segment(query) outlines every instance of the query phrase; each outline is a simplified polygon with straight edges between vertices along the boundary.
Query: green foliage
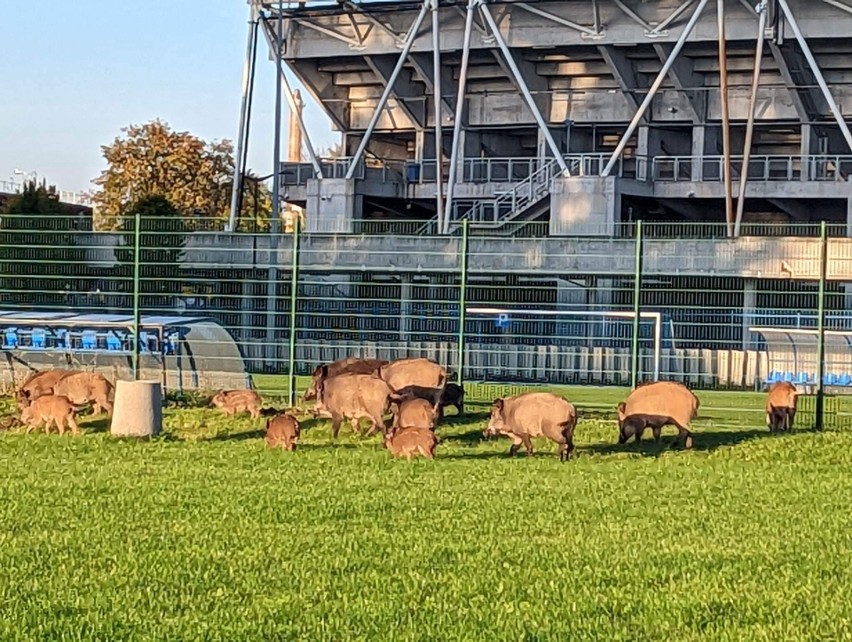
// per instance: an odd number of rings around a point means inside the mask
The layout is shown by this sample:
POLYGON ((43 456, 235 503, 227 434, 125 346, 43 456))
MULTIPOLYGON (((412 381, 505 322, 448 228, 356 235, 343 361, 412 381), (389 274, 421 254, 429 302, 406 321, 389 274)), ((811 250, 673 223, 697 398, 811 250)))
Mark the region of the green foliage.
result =
MULTIPOLYGON (((184 219, 172 204, 163 196, 153 195, 141 199, 132 205, 120 219, 120 229, 124 243, 116 252, 126 291, 131 295, 133 291, 133 272, 137 217, 140 225, 140 306, 144 313, 162 310, 170 310, 174 308, 175 283, 180 276, 180 261, 188 230, 184 219)), ((125 305, 132 306, 132 302, 125 305)))
POLYGON ((4 307, 36 307, 53 308, 74 305, 78 293, 85 292, 86 258, 85 248, 75 246, 73 235, 84 222, 83 218, 61 203, 54 189, 29 182, 21 193, 9 199, 0 215, 0 292, 4 307))
POLYGON ((536 456, 507 459, 508 439, 481 441, 488 405, 471 405, 469 417, 448 416, 435 461, 393 461, 376 438, 361 439, 344 430, 338 443, 332 445, 327 421, 303 421, 303 442, 295 454, 267 450, 261 439, 263 420, 228 418, 213 409, 165 410, 166 437, 149 442, 118 441, 108 438, 104 418, 86 421, 83 438, 0 433, 0 639, 561 640, 765 640, 848 639, 852 623, 844 596, 850 583, 848 509, 852 494, 852 435, 844 433, 769 435, 762 423, 758 396, 702 394, 702 408, 737 408, 744 397, 754 408, 710 411, 698 424, 695 451, 671 449, 672 430, 662 445, 616 446, 612 406, 622 393, 589 388, 570 392, 581 399, 577 459, 560 465, 553 444, 538 442, 536 456))

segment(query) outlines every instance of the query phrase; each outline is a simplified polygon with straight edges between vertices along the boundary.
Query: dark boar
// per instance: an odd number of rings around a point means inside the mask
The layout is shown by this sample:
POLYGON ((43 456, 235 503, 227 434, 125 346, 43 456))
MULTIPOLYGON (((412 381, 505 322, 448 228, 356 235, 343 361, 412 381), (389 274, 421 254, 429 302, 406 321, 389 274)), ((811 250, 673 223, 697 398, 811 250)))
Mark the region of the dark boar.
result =
POLYGON ((795 386, 788 382, 779 382, 772 385, 768 392, 766 406, 767 424, 771 432, 786 431, 792 431, 797 408, 798 392, 795 386))
POLYGON ((276 448, 280 447, 289 451, 295 451, 300 437, 300 425, 298 421, 290 415, 282 413, 275 416, 267 420, 266 427, 265 438, 267 445, 271 448, 276 448))
POLYGON ((360 419, 367 418, 372 422, 367 435, 371 435, 379 428, 386 434, 386 428, 383 416, 389 407, 392 390, 385 381, 375 375, 346 373, 333 377, 323 377, 317 391, 316 413, 331 417, 333 438, 337 438, 342 420, 349 419, 353 429, 357 432, 360 419))
POLYGON ((404 457, 409 460, 418 455, 430 459, 434 459, 437 442, 435 434, 429 429, 424 427, 406 427, 385 435, 385 446, 391 453, 394 458, 404 457))
POLYGON ((560 445, 559 452, 561 461, 568 461, 574 449, 573 437, 577 419, 576 411, 573 405, 563 398, 551 393, 532 392, 494 401, 488 426, 483 435, 488 437, 500 434, 509 436, 514 440, 509 452, 510 456, 514 456, 523 443, 529 455, 533 452, 531 438, 541 436, 547 437, 560 445))
POLYGON ((438 418, 438 408, 426 399, 417 398, 403 399, 401 400, 393 398, 391 407, 394 413, 393 428, 402 428, 415 426, 426 427, 433 431, 438 418))
POLYGON ((74 435, 79 435, 79 429, 74 416, 79 410, 67 397, 50 394, 41 396, 21 411, 21 423, 27 425, 26 433, 30 433, 35 428, 43 424, 47 434, 52 423, 56 425, 60 435, 64 435, 66 423, 74 435))
POLYGON ((447 383, 444 389, 439 408, 439 418, 443 417, 444 409, 449 406, 454 406, 460 416, 464 411, 464 397, 465 393, 462 386, 454 383, 447 383))
POLYGON ((687 449, 693 447, 693 439, 690 429, 690 423, 696 417, 700 403, 697 397, 684 385, 674 382, 654 382, 637 387, 626 400, 618 405, 619 444, 625 444, 632 436, 639 443, 646 428, 651 427, 655 440, 659 441, 662 428, 667 425, 674 425, 679 430, 679 437, 687 449))
POLYGON ((16 397, 18 403, 21 408, 25 407, 41 396, 52 394, 55 384, 66 376, 81 372, 81 371, 58 369, 53 369, 34 373, 23 382, 17 392, 16 397))
POLYGON ((239 412, 249 412, 252 419, 256 419, 260 417, 260 408, 262 401, 260 395, 256 392, 252 390, 231 390, 229 391, 219 391, 212 399, 211 404, 221 410, 227 415, 231 416, 239 412))
POLYGON ((446 370, 434 361, 423 358, 408 358, 395 361, 383 366, 380 371, 380 377, 385 380, 394 392, 401 393, 406 389, 415 396, 426 398, 434 404, 439 404, 447 379, 446 370))
POLYGON ((92 403, 95 415, 106 411, 111 417, 113 409, 111 398, 113 394, 113 386, 102 374, 87 372, 75 372, 62 377, 53 387, 53 394, 67 397, 74 404, 80 405, 88 403, 92 403))
POLYGON ((312 372, 312 381, 310 386, 303 396, 304 401, 315 399, 317 395, 317 388, 323 379, 347 373, 356 374, 371 374, 378 373, 382 366, 386 365, 389 361, 376 359, 363 359, 355 357, 349 357, 329 364, 319 366, 312 372))

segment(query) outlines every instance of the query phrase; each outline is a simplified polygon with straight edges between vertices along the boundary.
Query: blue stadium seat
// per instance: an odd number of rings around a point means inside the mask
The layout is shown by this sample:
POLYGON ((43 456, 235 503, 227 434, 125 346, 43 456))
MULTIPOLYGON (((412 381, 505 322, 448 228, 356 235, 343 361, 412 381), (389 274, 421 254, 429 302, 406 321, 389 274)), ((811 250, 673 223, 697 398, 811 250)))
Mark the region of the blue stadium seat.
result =
POLYGON ((107 335, 106 340, 107 350, 112 351, 121 351, 122 347, 121 340, 113 333, 111 332, 107 335))
POLYGON ((82 336, 82 350, 95 350, 97 346, 96 334, 95 331, 83 331, 82 336))
POLYGON ((781 381, 782 377, 781 373, 776 371, 772 371, 766 380, 766 383, 771 384, 781 381))
POLYGON ((785 372, 782 380, 787 382, 792 383, 794 378, 792 372, 785 372))
POLYGON ((848 386, 852 385, 852 377, 849 373, 841 374, 838 380, 838 385, 843 386, 848 386))
POLYGON ((41 328, 37 328, 32 330, 31 336, 32 346, 33 349, 46 349, 46 331, 41 328))
POLYGON ((798 385, 803 385, 815 380, 815 377, 810 376, 804 372, 800 372, 794 383, 798 385))
POLYGON ((7 349, 13 349, 18 347, 18 343, 17 328, 9 328, 4 331, 4 342, 3 347, 7 349))
POLYGON ((829 373, 824 376, 823 381, 824 385, 829 386, 836 386, 838 381, 838 376, 833 373, 829 373))

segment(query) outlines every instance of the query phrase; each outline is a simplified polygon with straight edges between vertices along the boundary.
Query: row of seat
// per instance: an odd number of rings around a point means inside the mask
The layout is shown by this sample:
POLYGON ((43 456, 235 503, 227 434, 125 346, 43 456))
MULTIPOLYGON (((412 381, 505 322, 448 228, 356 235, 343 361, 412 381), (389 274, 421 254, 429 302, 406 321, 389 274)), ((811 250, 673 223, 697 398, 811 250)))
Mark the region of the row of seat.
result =
MULTIPOLYGON (((772 371, 765 381, 768 386, 781 381, 792 383, 795 385, 816 385, 817 375, 803 372, 795 375, 791 372, 784 373, 772 371)), ((823 385, 828 386, 852 387, 852 374, 848 373, 837 374, 835 373, 826 373, 823 377, 823 385)))
MULTIPOLYGON (((71 337, 70 332, 63 330, 58 330, 50 342, 46 329, 35 328, 25 333, 29 335, 30 339, 29 344, 22 344, 17 328, 6 328, 3 333, 3 350, 26 348, 37 350, 53 349, 71 349, 70 341, 71 337)), ((89 351, 98 350, 98 332, 91 330, 85 330, 80 333, 80 350, 89 351)), ((107 351, 116 352, 125 351, 129 349, 124 347, 122 339, 113 332, 101 333, 107 351)), ((151 351, 151 343, 156 347, 156 336, 144 332, 140 333, 142 341, 142 351, 151 351)), ((132 341, 132 335, 128 335, 127 339, 132 341)))

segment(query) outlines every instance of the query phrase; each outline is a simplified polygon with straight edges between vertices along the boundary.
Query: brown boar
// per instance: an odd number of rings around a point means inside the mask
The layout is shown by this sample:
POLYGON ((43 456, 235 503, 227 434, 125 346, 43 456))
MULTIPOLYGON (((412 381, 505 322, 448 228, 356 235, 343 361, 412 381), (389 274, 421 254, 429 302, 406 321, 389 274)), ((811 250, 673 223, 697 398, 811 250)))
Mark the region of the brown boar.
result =
POLYGON ((79 435, 79 429, 74 416, 80 410, 67 397, 56 395, 42 395, 21 411, 21 422, 27 426, 26 434, 43 424, 47 434, 52 423, 56 425, 60 435, 64 435, 66 423, 74 435, 79 435))
POLYGON ((425 427, 406 427, 386 434, 384 444, 394 458, 404 457, 409 460, 418 455, 428 459, 434 459, 437 443, 437 439, 433 431, 425 427))
POLYGON ((366 435, 370 435, 380 428, 384 434, 386 430, 383 416, 389 407, 392 390, 385 381, 375 375, 346 373, 333 377, 323 377, 318 387, 316 413, 331 417, 333 438, 337 439, 342 419, 349 419, 353 429, 360 432, 358 428, 360 419, 365 418, 371 420, 371 427, 366 435))
POLYGON ((700 404, 699 400, 686 386, 675 382, 654 382, 640 386, 633 390, 626 400, 618 405, 619 444, 625 444, 631 437, 635 437, 636 442, 640 442, 646 428, 652 428, 654 439, 659 442, 662 428, 667 425, 674 425, 679 430, 679 437, 687 450, 693 446, 693 437, 690 431, 690 423, 696 417, 700 404))
POLYGON ((792 431, 797 408, 798 392, 795 386, 788 382, 777 382, 769 388, 766 405, 767 424, 771 432, 792 431))
POLYGON ((253 390, 231 390, 227 391, 221 390, 212 398, 211 403, 213 406, 219 408, 225 415, 232 416, 240 412, 249 412, 252 419, 256 419, 260 417, 260 408, 262 400, 259 394, 253 390))
POLYGON ((392 398, 392 402, 391 407, 394 414, 393 428, 402 428, 415 426, 426 427, 433 431, 438 419, 438 407, 429 402, 428 400, 419 398, 408 398, 404 399, 392 398))
POLYGON ((266 427, 265 438, 267 445, 271 448, 282 448, 289 451, 295 451, 300 437, 300 424, 294 417, 288 414, 281 413, 267 420, 266 427))
POLYGON ((438 364, 428 359, 422 358, 403 358, 382 366, 379 375, 396 392, 400 393, 405 390, 416 391, 415 396, 426 398, 436 404, 440 402, 447 379, 446 370, 438 364))
POLYGON ((113 386, 102 374, 89 372, 75 372, 60 379, 53 387, 53 394, 66 397, 74 404, 81 405, 91 402, 95 415, 105 411, 111 416, 113 411, 113 406, 111 399, 113 392, 113 386))
POLYGON ((528 454, 533 454, 531 438, 544 436, 560 445, 559 452, 561 462, 569 460, 574 449, 573 437, 577 419, 575 407, 565 399, 552 393, 531 392, 503 399, 498 399, 492 404, 490 421, 483 435, 489 437, 500 434, 509 436, 514 440, 509 452, 510 457, 515 455, 523 443, 528 454))
POLYGON ((312 381, 310 386, 303 396, 304 401, 315 399, 317 395, 317 388, 323 379, 347 373, 356 374, 369 374, 378 373, 382 366, 386 365, 389 361, 376 359, 363 359, 355 357, 349 357, 329 364, 319 366, 312 372, 312 381))
POLYGON ((78 373, 82 371, 59 369, 53 369, 34 373, 23 382, 17 391, 16 398, 20 407, 22 408, 28 405, 41 396, 53 393, 53 389, 57 382, 66 376, 78 373))

